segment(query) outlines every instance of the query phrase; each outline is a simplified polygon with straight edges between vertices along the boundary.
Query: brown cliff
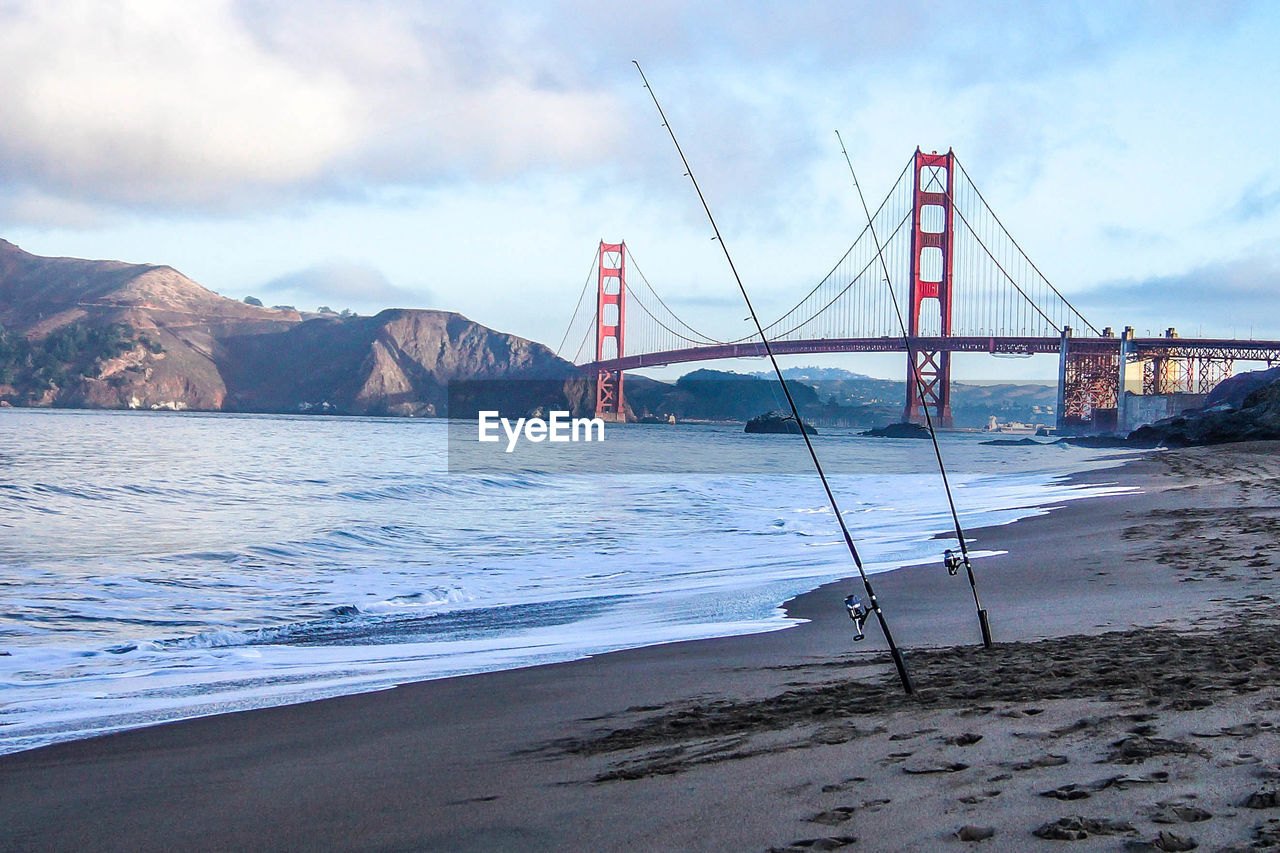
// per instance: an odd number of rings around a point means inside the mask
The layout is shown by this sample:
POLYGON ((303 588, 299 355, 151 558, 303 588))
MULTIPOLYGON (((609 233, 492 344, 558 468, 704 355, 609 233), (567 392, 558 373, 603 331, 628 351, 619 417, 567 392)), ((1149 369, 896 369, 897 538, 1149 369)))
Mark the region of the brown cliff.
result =
POLYGON ((559 399, 578 411, 585 405, 586 389, 573 367, 540 344, 491 330, 455 313, 430 310, 386 310, 373 317, 336 317, 254 306, 218 295, 167 266, 35 256, 0 239, 0 325, 35 342, 74 323, 95 329, 125 323, 145 342, 96 363, 93 369, 36 397, 23 400, 0 386, 0 398, 13 403, 98 408, 170 408, 211 411, 304 412, 385 415, 440 415, 446 413, 448 383, 459 379, 550 379, 559 399))

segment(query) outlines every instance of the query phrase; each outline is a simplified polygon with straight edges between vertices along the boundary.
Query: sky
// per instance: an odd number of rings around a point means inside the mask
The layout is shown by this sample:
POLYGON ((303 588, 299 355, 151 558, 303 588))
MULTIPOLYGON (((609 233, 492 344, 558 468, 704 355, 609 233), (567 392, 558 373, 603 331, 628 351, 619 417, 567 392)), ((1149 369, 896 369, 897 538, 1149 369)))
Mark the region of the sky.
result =
MULTIPOLYGON (((745 281, 766 319, 784 311, 825 274, 857 235, 863 217, 831 130, 840 129, 870 197, 886 193, 914 149, 954 149, 994 210, 1045 275, 1099 327, 1280 339, 1280 175, 1270 150, 1280 135, 1280 7, 1272 2, 713 2, 551 3, 217 0, 0 0, 0 236, 38 254, 170 264, 219 294, 311 309, 439 308, 552 346, 560 342, 600 241, 626 240, 647 279, 691 325, 725 337, 741 335, 745 316, 723 256, 631 60, 640 60, 686 150, 745 281)), ((968 358, 956 362, 960 377, 1053 376, 1056 363, 968 358)), ((900 357, 846 356, 800 359, 885 376, 901 374, 900 357)))

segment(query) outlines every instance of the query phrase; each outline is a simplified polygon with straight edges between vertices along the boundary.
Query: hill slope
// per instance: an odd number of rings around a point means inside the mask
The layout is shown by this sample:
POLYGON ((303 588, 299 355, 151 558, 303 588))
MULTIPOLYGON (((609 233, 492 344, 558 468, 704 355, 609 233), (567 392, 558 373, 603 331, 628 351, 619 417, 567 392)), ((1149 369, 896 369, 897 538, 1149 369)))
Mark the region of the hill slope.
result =
POLYGON ((532 377, 563 381, 566 400, 584 397, 574 369, 543 345, 489 329, 455 313, 427 310, 387 310, 374 317, 338 317, 254 306, 218 295, 168 266, 36 256, 0 239, 0 324, 5 331, 11 370, 0 381, 0 399, 15 405, 46 405, 100 408, 160 408, 273 412, 324 411, 351 414, 444 415, 448 382, 455 380, 532 377))

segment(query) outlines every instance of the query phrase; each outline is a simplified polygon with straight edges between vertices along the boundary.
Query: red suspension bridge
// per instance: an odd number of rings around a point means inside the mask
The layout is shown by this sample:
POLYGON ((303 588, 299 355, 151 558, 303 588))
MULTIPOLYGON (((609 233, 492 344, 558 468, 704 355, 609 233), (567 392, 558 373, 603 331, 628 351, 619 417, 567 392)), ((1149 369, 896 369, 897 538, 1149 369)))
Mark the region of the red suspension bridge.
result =
MULTIPOLYGON (((954 153, 926 153, 917 149, 872 217, 875 233, 867 225, 823 279, 764 330, 775 353, 904 352, 908 360, 903 419, 922 423, 926 405, 938 425, 951 427, 950 388, 952 352, 1004 355, 1058 354, 1059 360, 1058 428, 1070 431, 1113 431, 1126 391, 1144 395, 1203 394, 1232 372, 1235 360, 1280 363, 1280 341, 1181 339, 1171 328, 1160 338, 1137 338, 1129 327, 1118 336, 1089 322, 1032 262, 993 212, 954 153), (891 280, 886 281, 877 255, 875 235, 879 237, 891 280), (921 379, 919 390, 910 375, 913 363, 921 379), (896 307, 904 311, 905 341, 896 307)), ((640 271, 625 243, 602 243, 559 352, 597 378, 597 416, 613 421, 625 419, 624 371, 705 360, 764 356, 760 335, 723 339, 697 330, 676 315, 640 271), (565 348, 574 340, 582 341, 574 351, 565 348), (595 300, 586 299, 595 282, 595 300)))

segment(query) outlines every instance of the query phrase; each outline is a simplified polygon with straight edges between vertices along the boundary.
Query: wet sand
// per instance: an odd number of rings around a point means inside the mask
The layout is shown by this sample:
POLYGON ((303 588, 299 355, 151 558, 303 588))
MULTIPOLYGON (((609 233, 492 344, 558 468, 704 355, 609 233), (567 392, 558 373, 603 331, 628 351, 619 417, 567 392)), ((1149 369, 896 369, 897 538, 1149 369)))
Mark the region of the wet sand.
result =
POLYGON ((835 584, 799 597, 787 609, 810 622, 786 631, 625 651, 577 662, 409 685, 394 690, 158 726, 0 758, 0 850, 175 850, 180 849, 499 850, 1235 850, 1280 848, 1280 648, 1276 602, 1280 592, 1280 443, 1165 452, 1079 479, 1141 485, 1145 493, 1072 502, 1042 517, 973 532, 976 547, 1010 552, 976 564, 998 646, 983 651, 967 584, 935 564, 876 576, 875 585, 920 690, 903 697, 874 628, 855 647, 841 601, 853 584, 835 584))

